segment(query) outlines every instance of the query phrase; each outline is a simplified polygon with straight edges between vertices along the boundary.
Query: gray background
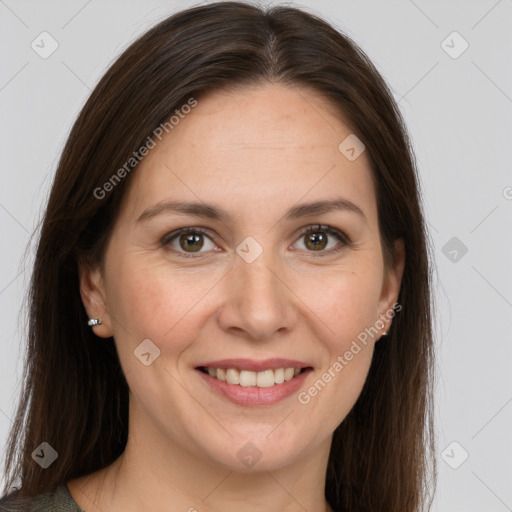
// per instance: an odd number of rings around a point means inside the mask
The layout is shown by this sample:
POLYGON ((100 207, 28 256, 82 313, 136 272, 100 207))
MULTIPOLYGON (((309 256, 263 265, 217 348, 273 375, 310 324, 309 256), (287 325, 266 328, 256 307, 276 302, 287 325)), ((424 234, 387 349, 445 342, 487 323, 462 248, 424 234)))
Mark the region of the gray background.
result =
MULTIPOLYGON (((435 327, 438 350, 436 401, 439 475, 434 511, 512 511, 512 384, 511 380, 512 246, 512 175, 509 154, 512 130, 512 0, 448 1, 407 0, 379 2, 317 0, 287 3, 303 6, 321 15, 340 28, 363 48, 389 83, 408 124, 420 168, 425 210, 435 251, 437 318, 435 327), (454 59, 465 43, 453 33, 457 31, 470 47, 454 59)), ((2 326, 1 348, 0 439, 3 459, 7 434, 19 390, 23 333, 22 299, 31 273, 32 246, 23 261, 24 251, 39 219, 64 142, 81 106, 110 63, 137 36, 175 10, 199 3, 186 1, 55 1, 49 2, 0 0, 0 24, 1 50, 0 91, 2 160, 1 165, 0 211, 1 238, 0 311, 2 326), (45 30, 59 43, 56 51, 44 60, 30 45, 45 30)))

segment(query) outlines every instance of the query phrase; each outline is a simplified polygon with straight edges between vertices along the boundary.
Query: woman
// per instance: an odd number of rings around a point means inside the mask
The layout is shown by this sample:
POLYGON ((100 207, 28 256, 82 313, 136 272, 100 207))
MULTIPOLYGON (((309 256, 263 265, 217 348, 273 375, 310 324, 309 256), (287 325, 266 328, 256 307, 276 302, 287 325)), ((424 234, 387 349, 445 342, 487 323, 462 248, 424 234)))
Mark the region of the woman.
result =
POLYGON ((413 512, 429 508, 428 486, 435 470, 432 406, 433 359, 429 255, 413 154, 402 118, 382 77, 357 45, 319 18, 292 7, 262 8, 238 2, 222 2, 185 10, 164 20, 133 43, 108 70, 83 108, 64 147, 45 214, 30 290, 30 325, 23 394, 9 440, 4 510, 135 510, 236 510, 273 510, 413 512))

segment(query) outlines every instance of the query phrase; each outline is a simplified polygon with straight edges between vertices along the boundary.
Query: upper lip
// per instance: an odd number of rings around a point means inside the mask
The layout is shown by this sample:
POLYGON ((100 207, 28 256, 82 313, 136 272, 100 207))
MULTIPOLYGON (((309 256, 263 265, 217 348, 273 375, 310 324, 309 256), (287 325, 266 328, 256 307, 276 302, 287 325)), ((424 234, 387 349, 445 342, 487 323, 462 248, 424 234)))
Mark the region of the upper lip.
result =
POLYGON ((246 370, 259 372, 270 369, 287 368, 297 368, 301 369, 311 366, 301 361, 281 358, 274 358, 262 360, 261 361, 241 358, 234 359, 225 359, 202 363, 196 367, 221 368, 231 368, 241 370, 246 370))

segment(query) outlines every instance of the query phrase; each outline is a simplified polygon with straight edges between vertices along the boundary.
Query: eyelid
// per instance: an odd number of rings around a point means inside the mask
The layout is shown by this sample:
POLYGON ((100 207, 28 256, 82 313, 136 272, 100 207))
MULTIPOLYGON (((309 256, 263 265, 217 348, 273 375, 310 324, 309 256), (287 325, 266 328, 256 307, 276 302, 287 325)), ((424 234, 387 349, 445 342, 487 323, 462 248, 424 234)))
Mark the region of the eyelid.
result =
POLYGON ((316 225, 311 225, 304 228, 299 232, 298 237, 302 236, 306 234, 313 233, 319 231, 325 232, 329 234, 337 237, 343 242, 348 245, 351 244, 351 240, 349 236, 345 233, 339 229, 329 225, 314 224, 316 225))

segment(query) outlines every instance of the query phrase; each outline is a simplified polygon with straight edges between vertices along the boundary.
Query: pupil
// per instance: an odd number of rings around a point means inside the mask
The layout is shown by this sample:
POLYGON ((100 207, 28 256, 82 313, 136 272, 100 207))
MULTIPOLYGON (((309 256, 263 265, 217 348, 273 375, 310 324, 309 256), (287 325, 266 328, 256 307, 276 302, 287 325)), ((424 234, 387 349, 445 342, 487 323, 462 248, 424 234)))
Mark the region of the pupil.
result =
POLYGON ((196 250, 202 249, 201 248, 203 244, 201 238, 201 236, 196 234, 186 234, 181 236, 181 241, 183 241, 183 236, 185 241, 185 247, 183 248, 188 248, 196 250), (198 244, 198 247, 195 247, 196 244, 198 244))
POLYGON ((308 241, 312 241, 314 250, 317 250, 325 248, 326 244, 326 239, 325 235, 317 233, 311 233, 308 241))

